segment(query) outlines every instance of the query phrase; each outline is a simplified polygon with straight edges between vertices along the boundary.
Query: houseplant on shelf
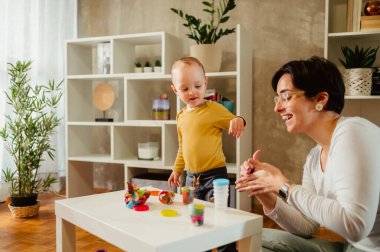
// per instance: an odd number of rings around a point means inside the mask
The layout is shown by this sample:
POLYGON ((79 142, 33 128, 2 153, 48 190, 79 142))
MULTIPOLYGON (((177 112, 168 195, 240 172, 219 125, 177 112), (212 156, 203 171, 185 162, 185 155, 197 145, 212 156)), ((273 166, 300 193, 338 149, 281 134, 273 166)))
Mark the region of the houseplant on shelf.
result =
POLYGON ((38 171, 47 154, 49 158, 54 159, 54 150, 52 146, 51 137, 55 134, 55 130, 62 119, 57 117, 56 109, 62 96, 62 81, 57 85, 54 80, 50 80, 47 85, 39 85, 31 86, 28 72, 31 68, 31 61, 17 61, 15 65, 8 63, 8 73, 10 77, 10 84, 8 92, 5 92, 7 104, 11 106, 12 112, 6 116, 5 125, 0 132, 0 137, 5 143, 5 147, 12 157, 16 169, 6 168, 3 172, 6 181, 10 183, 10 192, 11 203, 9 207, 12 213, 16 217, 30 217, 38 214, 39 204, 37 200, 38 193, 48 189, 57 179, 49 174, 45 179, 39 177, 38 171))
POLYGON ((379 47, 375 48, 368 47, 367 49, 361 48, 361 49, 356 45, 354 50, 346 46, 341 46, 342 52, 345 58, 345 61, 339 58, 339 60, 343 65, 345 67, 345 71, 343 73, 343 77, 346 88, 346 95, 356 96, 359 95, 370 95, 371 91, 372 79, 372 71, 371 67, 376 59, 376 54, 379 47))
POLYGON ((207 72, 215 72, 220 70, 222 58, 222 50, 220 46, 215 44, 221 37, 235 32, 235 28, 229 29, 223 29, 219 26, 229 20, 227 13, 235 8, 236 6, 235 0, 221 0, 217 1, 213 0, 201 1, 204 6, 203 11, 209 15, 209 22, 202 25, 202 20, 191 15, 183 13, 182 10, 171 8, 172 11, 186 21, 182 24, 189 29, 187 37, 195 41, 197 44, 190 47, 190 55, 199 59, 203 64, 207 72))
POLYGON ((162 69, 161 62, 158 58, 157 60, 155 60, 154 68, 154 72, 161 72, 162 69))

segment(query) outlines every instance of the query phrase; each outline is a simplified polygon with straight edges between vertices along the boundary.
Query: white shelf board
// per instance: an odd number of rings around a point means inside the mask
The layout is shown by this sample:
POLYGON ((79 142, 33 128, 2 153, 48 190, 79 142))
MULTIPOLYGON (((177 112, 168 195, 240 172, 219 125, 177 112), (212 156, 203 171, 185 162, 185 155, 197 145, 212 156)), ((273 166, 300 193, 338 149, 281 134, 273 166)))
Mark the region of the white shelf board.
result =
POLYGON ((151 160, 153 161, 147 160, 132 159, 128 159, 126 160, 119 160, 124 162, 126 166, 132 167, 143 168, 163 169, 165 169, 165 168, 161 159, 159 160, 151 160))
POLYGON ((206 76, 209 77, 218 77, 222 78, 227 77, 237 77, 237 72, 235 71, 231 71, 229 72, 212 72, 206 73, 206 76))
POLYGON ((69 75, 65 78, 68 80, 91 80, 112 79, 121 79, 125 77, 125 74, 87 74, 85 75, 69 75))
POLYGON ((123 163, 116 160, 112 160, 111 155, 105 155, 97 154, 95 155, 76 156, 69 156, 68 159, 70 161, 78 161, 89 162, 108 163, 123 163))
POLYGON ((164 125, 174 125, 176 124, 176 120, 129 120, 126 122, 97 122, 93 121, 89 122, 69 121, 67 123, 68 126, 128 126, 149 127, 160 127, 164 125))
POLYGON ((380 32, 376 31, 371 31, 369 32, 345 32, 333 33, 329 33, 328 36, 329 40, 352 39, 358 39, 362 40, 367 39, 378 39, 380 36, 380 32))

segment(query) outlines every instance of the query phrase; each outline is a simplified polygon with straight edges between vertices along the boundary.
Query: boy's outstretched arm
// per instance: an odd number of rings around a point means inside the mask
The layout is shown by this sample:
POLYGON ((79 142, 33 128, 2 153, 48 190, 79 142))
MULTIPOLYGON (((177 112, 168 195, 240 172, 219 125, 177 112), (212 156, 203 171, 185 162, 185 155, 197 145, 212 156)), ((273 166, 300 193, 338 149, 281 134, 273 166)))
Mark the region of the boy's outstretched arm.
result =
POLYGON ((245 124, 245 120, 241 117, 236 117, 230 121, 230 125, 228 133, 230 135, 232 135, 238 138, 241 136, 244 130, 245 124))

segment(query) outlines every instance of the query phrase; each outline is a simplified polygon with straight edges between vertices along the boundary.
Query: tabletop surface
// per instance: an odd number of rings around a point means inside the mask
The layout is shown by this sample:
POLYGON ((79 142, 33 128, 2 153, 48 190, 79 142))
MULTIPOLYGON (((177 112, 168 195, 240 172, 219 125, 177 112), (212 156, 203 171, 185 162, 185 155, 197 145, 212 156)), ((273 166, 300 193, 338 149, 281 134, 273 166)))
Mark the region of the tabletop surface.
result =
POLYGON ((149 248, 161 248, 166 251, 171 247, 176 244, 180 246, 188 246, 200 249, 222 242, 229 242, 262 232, 262 216, 231 208, 218 209, 212 204, 208 202, 197 200, 193 201, 196 203, 201 203, 206 205, 204 212, 204 224, 201 226, 196 226, 191 222, 189 214, 188 206, 182 204, 182 197, 177 193, 173 205, 165 205, 160 203, 157 196, 150 196, 146 203, 150 209, 149 211, 140 212, 127 208, 124 202, 124 196, 125 190, 86 196, 66 199, 56 201, 56 215, 122 248, 126 248, 134 243, 149 248), (175 209, 179 214, 175 217, 165 217, 160 214, 162 209, 175 209))

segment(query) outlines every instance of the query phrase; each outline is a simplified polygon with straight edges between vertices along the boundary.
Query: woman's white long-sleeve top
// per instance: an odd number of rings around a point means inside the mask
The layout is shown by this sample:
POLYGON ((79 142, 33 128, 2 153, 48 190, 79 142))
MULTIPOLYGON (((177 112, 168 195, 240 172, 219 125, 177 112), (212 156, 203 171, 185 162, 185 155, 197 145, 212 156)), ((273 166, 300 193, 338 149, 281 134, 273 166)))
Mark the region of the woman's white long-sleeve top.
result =
POLYGON ((325 172, 321 171, 320 157, 322 148, 318 145, 311 150, 306 160, 302 182, 302 186, 298 185, 293 187, 286 203, 278 197, 274 210, 266 214, 288 231, 305 237, 313 235, 319 225, 324 226, 345 238, 354 246, 365 251, 380 251, 380 128, 365 119, 356 117, 346 118, 341 117, 338 122, 332 136, 325 172))

